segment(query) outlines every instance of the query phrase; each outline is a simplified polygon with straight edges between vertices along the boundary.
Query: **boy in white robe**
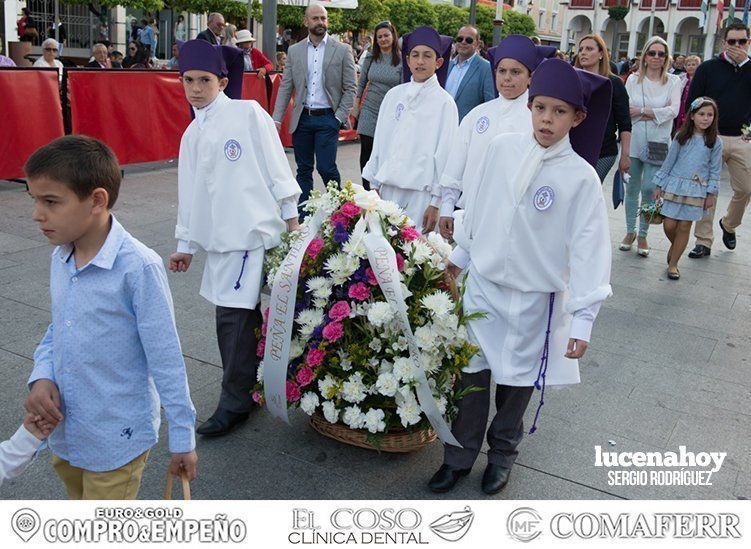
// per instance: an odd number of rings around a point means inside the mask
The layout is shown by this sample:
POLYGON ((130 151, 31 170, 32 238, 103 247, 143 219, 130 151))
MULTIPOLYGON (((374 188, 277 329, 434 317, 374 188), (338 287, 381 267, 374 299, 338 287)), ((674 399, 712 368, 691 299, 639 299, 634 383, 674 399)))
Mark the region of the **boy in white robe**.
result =
POLYGON ((209 436, 223 435, 248 418, 252 403, 250 389, 255 384, 258 361, 256 332, 263 324, 259 308, 265 250, 278 246, 283 232, 298 228, 297 204, 301 191, 290 169, 273 121, 257 102, 232 100, 241 96, 243 65, 241 50, 228 46, 215 46, 201 40, 191 40, 180 48, 180 72, 186 95, 194 110, 195 118, 182 137, 179 156, 178 185, 177 253, 170 255, 170 269, 174 272, 186 272, 197 249, 203 248, 207 253, 200 294, 216 306, 217 335, 223 367, 222 389, 218 407, 212 416, 197 429, 197 433, 209 436))
POLYGON ((496 386, 496 414, 486 432, 490 448, 482 485, 483 492, 493 495, 505 487, 523 435, 523 416, 535 386, 541 390, 541 400, 530 432, 534 432, 546 385, 579 383, 578 361, 587 349, 593 322, 603 301, 612 293, 609 282, 611 258, 606 208, 598 176, 594 169, 610 109, 611 85, 607 78, 575 69, 559 58, 543 61, 532 76, 529 93, 533 131, 527 135, 505 134, 493 139, 480 171, 479 185, 466 197, 466 209, 455 214, 455 238, 458 245, 449 257, 449 277, 469 265, 463 304, 466 312, 484 311, 488 316, 469 323, 470 339, 482 349, 480 355, 473 358, 461 378, 460 385, 482 387, 483 391, 470 393, 459 401, 459 412, 451 430, 463 447, 445 446, 444 463, 428 485, 435 492, 449 492, 460 478, 468 474, 481 449, 487 423, 491 377, 496 386))
POLYGON ((440 219, 439 224, 441 235, 447 239, 453 238, 453 215, 455 206, 463 207, 463 199, 459 196, 477 182, 479 171, 491 140, 502 133, 529 133, 532 129, 531 116, 528 107, 528 88, 532 73, 544 59, 554 57, 557 50, 551 46, 536 46, 529 37, 521 35, 508 35, 499 45, 488 50, 499 96, 495 99, 479 105, 467 114, 461 122, 447 161, 445 169, 440 179, 441 195, 440 219))
POLYGON ((362 173, 362 177, 371 182, 371 187, 379 192, 382 198, 398 203, 424 234, 434 229, 438 221, 441 196, 439 178, 444 169, 458 126, 458 111, 453 98, 443 89, 439 76, 444 77, 452 39, 441 35, 432 27, 420 27, 403 37, 403 55, 406 55, 405 76, 411 74, 411 80, 388 91, 380 107, 375 134, 372 154, 362 173))

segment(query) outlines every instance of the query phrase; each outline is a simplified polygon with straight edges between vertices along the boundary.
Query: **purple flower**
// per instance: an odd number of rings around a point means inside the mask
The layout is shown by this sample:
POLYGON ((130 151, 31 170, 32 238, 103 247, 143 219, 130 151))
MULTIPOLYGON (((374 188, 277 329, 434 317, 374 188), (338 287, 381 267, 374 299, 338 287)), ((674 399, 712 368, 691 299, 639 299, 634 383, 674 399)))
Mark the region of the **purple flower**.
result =
POLYGON ((334 242, 339 243, 344 243, 349 240, 350 236, 346 229, 342 224, 336 223, 334 232, 333 237, 334 242))

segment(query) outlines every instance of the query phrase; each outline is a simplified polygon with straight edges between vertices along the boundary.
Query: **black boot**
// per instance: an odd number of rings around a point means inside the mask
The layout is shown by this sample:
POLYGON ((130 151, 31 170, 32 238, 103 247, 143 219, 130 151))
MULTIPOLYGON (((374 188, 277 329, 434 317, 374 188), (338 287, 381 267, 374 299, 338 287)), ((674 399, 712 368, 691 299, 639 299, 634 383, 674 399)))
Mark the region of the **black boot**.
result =
POLYGON ((508 481, 511 469, 506 467, 490 463, 486 467, 482 480, 482 491, 487 494, 491 495, 496 494, 502 490, 506 485, 508 481))
POLYGON ((247 420, 249 416, 249 412, 238 413, 229 411, 221 408, 218 408, 209 419, 196 429, 197 434, 211 437, 214 436, 221 436, 226 434, 247 420))
POLYGON ((453 489, 459 479, 469 474, 472 469, 459 469, 446 464, 443 464, 437 472, 433 475, 428 484, 431 491, 435 493, 446 493, 453 489))

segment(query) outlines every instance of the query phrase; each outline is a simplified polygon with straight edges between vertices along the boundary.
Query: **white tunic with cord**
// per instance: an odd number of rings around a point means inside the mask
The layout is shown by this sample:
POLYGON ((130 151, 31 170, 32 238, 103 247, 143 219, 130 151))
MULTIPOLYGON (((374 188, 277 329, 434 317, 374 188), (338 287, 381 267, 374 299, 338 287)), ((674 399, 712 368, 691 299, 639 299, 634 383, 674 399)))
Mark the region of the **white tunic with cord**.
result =
POLYGON ((598 177, 594 169, 572 149, 568 137, 548 149, 542 148, 530 134, 504 134, 493 139, 481 168, 478 188, 466 198, 466 210, 456 213, 455 238, 458 244, 449 259, 462 269, 471 262, 464 297, 464 308, 467 313, 484 311, 487 317, 469 323, 471 339, 481 347, 481 355, 473 358, 465 372, 474 372, 490 368, 495 384, 530 387, 537 380, 545 343, 550 295, 554 293, 554 307, 551 321, 550 348, 546 381, 549 385, 579 383, 578 360, 564 358, 569 337, 589 341, 593 322, 603 301, 611 294, 610 279, 611 257, 606 207, 598 177))
POLYGON ((231 100, 221 92, 211 104, 201 109, 194 109, 196 117, 186 130, 181 140, 178 171, 178 215, 175 235, 178 240, 178 252, 194 254, 200 247, 208 253, 199 294, 217 306, 253 309, 259 304, 265 251, 278 245, 286 228, 285 220, 297 217, 297 202, 301 191, 290 169, 273 120, 256 102, 231 100))
POLYGON ((479 105, 469 112, 462 121, 444 171, 440 179, 442 197, 440 214, 443 218, 452 216, 455 206, 464 207, 464 195, 476 184, 480 174, 479 171, 490 143, 495 136, 505 133, 526 133, 532 130, 531 114, 528 107, 528 92, 526 92, 511 101, 500 96, 491 101, 479 105))
POLYGON ((378 114, 372 154, 362 173, 363 178, 370 182, 372 188, 378 190, 383 199, 393 201, 400 205, 420 230, 424 213, 429 204, 439 208, 441 195, 439 179, 444 170, 458 127, 458 112, 453 98, 442 88, 435 75, 423 83, 410 82, 394 87, 386 93, 378 114))

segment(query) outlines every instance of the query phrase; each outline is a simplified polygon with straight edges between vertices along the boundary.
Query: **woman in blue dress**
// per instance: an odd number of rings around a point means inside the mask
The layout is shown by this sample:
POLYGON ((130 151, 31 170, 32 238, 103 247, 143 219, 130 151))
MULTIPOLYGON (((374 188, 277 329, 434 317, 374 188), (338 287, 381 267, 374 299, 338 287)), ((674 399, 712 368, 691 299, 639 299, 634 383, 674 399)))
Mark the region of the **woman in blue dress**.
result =
POLYGON ((718 107, 712 99, 705 97, 699 97, 691 103, 688 116, 672 143, 667 156, 662 166, 655 176, 655 199, 661 196, 663 200, 661 213, 665 218, 663 224, 665 233, 672 244, 668 252, 668 264, 667 277, 672 280, 679 280, 680 274, 677 265, 688 243, 692 223, 701 219, 713 205, 717 195, 722 159, 722 143, 718 136, 718 107))

